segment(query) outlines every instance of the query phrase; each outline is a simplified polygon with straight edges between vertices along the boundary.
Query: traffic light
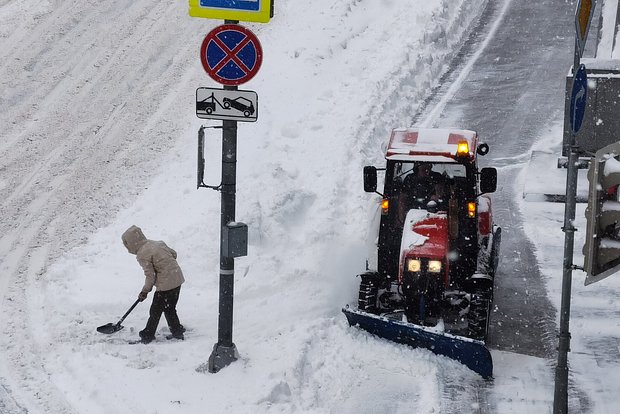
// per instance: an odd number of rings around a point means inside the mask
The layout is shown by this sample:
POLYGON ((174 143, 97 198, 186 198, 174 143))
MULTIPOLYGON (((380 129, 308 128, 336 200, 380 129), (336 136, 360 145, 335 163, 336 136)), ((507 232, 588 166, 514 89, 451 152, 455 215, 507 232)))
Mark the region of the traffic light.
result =
POLYGON ((585 284, 588 285, 603 279, 620 270, 620 203, 618 187, 620 183, 620 141, 598 150, 592 159, 588 173, 589 187, 588 205, 585 213, 587 221, 585 243, 583 249, 584 259, 584 269, 587 274, 585 284))

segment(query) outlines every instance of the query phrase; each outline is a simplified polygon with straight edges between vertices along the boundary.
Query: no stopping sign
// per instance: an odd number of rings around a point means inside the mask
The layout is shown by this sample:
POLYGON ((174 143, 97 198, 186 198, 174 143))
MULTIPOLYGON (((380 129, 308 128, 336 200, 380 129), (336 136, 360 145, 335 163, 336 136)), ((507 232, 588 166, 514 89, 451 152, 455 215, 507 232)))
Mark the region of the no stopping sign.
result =
POLYGON ((262 49, 257 37, 249 30, 242 26, 235 24, 225 24, 217 27, 207 34, 202 43, 200 54, 201 61, 205 70, 210 77, 221 84, 233 86, 242 84, 248 81, 256 75, 262 63, 262 49))

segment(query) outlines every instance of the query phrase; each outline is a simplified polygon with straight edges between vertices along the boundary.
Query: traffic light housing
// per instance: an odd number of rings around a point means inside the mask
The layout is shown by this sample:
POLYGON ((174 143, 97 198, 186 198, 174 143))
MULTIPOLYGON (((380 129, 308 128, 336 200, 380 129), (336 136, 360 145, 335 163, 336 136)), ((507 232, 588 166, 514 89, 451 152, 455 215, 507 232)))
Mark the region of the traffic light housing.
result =
POLYGON ((591 161, 588 173, 589 187, 588 205, 585 213, 587 221, 585 243, 583 248, 584 260, 584 269, 587 274, 585 284, 588 285, 603 279, 620 270, 620 206, 618 186, 620 185, 620 142, 607 146, 597 151, 591 161))

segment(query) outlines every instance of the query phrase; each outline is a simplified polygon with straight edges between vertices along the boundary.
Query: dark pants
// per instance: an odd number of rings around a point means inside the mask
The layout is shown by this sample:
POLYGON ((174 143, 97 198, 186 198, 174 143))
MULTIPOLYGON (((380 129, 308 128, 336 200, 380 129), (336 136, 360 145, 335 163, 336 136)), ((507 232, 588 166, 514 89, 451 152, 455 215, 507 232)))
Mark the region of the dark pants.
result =
POLYGON ((150 310, 150 316, 143 331, 140 332, 140 336, 144 339, 149 339, 154 338, 162 313, 164 313, 167 322, 171 332, 174 335, 180 335, 184 332, 184 328, 180 322, 176 311, 176 307, 179 297, 181 286, 167 291, 155 291, 150 310))

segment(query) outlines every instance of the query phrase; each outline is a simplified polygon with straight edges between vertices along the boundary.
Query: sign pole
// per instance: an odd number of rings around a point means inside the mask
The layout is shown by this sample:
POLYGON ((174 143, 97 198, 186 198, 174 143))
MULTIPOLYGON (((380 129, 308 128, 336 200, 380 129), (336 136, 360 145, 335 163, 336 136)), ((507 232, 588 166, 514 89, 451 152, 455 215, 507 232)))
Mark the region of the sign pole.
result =
POLYGON ((585 68, 580 62, 582 51, 576 37, 573 71, 573 79, 571 91, 570 120, 571 128, 570 141, 567 148, 569 152, 567 171, 565 212, 563 230, 565 234, 562 288, 560 314, 560 326, 558 352, 558 360, 555 372, 555 384, 553 414, 568 414, 568 353, 570 349, 570 333, 569 329, 572 282, 572 271, 575 267, 573 263, 574 247, 574 236, 575 228, 573 224, 575 218, 576 202, 576 190, 578 178, 578 155, 576 143, 576 135, 580 128, 585 110, 587 91, 587 80, 585 68))
MULTIPOLYGON (((217 27, 207 34, 201 46, 200 55, 202 65, 211 78, 224 85, 223 90, 213 90, 205 95, 205 87, 196 90, 196 115, 200 118, 222 120, 222 163, 221 184, 217 187, 203 186, 209 188, 219 189, 221 196, 220 268, 219 291, 218 339, 208 360, 207 366, 208 372, 215 373, 240 358, 233 340, 234 257, 247 256, 247 225, 235 221, 236 187, 237 137, 237 120, 252 122, 257 119, 258 97, 254 91, 239 91, 237 86, 251 79, 259 70, 262 60, 262 49, 258 40, 252 32, 238 24, 238 20, 227 20, 222 25, 217 27)), ((202 180, 201 171, 204 167, 199 145, 199 161, 198 188, 202 180)), ((243 6, 253 2, 245 2, 236 6, 243 6)), ((208 4, 216 4, 216 0, 208 4)))
POLYGON ((573 225, 576 207, 576 190, 578 178, 578 169, 576 164, 578 160, 575 144, 575 133, 571 132, 570 154, 569 152, 566 191, 566 200, 563 230, 565 232, 562 286, 560 316, 560 325, 558 355, 558 360, 555 372, 555 385, 553 414, 568 414, 568 353, 570 349, 570 336, 569 327, 572 281, 574 238, 575 227, 573 225))
MULTIPOLYGON (((234 273, 234 257, 229 257, 224 254, 224 237, 228 224, 235 222, 236 184, 237 129, 237 121, 223 120, 222 143, 221 219, 220 256, 219 301, 218 334, 218 339, 209 358, 208 365, 209 372, 215 373, 238 359, 238 352, 232 339, 233 321, 234 273)), ((237 90, 237 86, 224 86, 225 90, 237 90)))
POLYGON ((579 63, 583 54, 591 20, 597 0, 579 0, 575 15, 575 24, 576 32, 575 41, 570 113, 571 128, 570 141, 567 148, 569 152, 566 187, 566 200, 563 230, 565 233, 562 287, 560 314, 560 325, 558 355, 558 360, 555 373, 555 382, 553 414, 568 414, 568 353, 570 349, 570 333, 569 328, 572 279, 572 271, 575 267, 573 261, 575 228, 573 224, 575 218, 576 202, 576 190, 578 177, 576 135, 580 128, 585 110, 587 90, 587 79, 585 68, 579 63))
MULTIPOLYGON (((237 146, 237 121, 231 120, 222 120, 222 137, 221 214, 220 253, 219 305, 218 328, 218 341, 215 345, 208 361, 208 371, 214 374, 238 359, 238 352, 232 338, 233 326, 234 271, 234 258, 224 254, 224 237, 229 223, 235 222, 236 197, 236 168, 237 146)), ((229 86, 225 85, 224 90, 236 91, 238 86, 229 86)), ((226 20, 224 24, 236 24, 239 22, 226 20)))

